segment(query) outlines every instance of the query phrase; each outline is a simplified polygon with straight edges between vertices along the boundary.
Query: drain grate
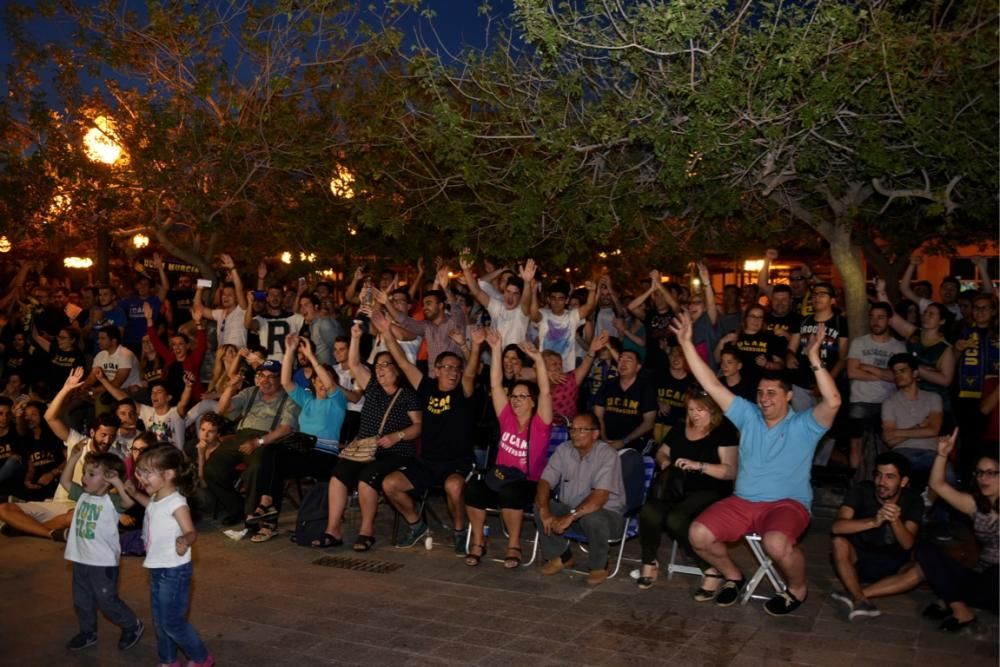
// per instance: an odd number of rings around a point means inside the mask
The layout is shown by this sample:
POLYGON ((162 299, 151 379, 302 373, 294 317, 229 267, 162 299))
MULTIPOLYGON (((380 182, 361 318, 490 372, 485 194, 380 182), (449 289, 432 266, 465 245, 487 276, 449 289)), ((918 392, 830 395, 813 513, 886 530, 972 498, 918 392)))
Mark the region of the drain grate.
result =
POLYGON ((337 568, 355 571, 379 574, 390 573, 403 567, 403 564, 370 559, 339 556, 326 556, 318 559, 313 562, 314 565, 337 568))

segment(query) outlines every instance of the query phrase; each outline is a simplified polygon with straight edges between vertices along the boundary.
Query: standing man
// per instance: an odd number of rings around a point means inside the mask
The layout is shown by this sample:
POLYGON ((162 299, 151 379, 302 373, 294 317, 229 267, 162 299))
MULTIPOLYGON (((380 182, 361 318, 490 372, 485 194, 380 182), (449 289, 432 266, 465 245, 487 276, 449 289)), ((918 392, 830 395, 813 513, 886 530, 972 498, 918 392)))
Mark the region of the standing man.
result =
POLYGON ((547 561, 542 570, 543 575, 551 576, 574 564, 569 542, 562 535, 575 525, 588 539, 590 573, 585 581, 587 586, 597 586, 608 578, 609 540, 622 532, 626 499, 619 454, 612 447, 600 440, 598 420, 593 413, 581 413, 573 418, 569 431, 571 439, 558 447, 546 465, 538 484, 535 501, 535 512, 542 522, 540 539, 542 555, 547 561), (559 500, 551 499, 553 490, 557 492, 559 500))
POLYGON ((846 365, 848 349, 848 325, 846 316, 834 310, 835 296, 835 288, 829 282, 818 282, 813 287, 811 296, 813 312, 803 318, 798 331, 793 332, 790 337, 786 356, 787 366, 793 373, 793 409, 800 412, 806 410, 816 404, 819 397, 818 386, 814 373, 810 369, 806 353, 809 341, 822 323, 825 336, 820 342, 820 359, 836 382, 846 365))
POLYGON ((538 324, 540 350, 552 351, 560 355, 562 360, 561 370, 566 373, 572 372, 576 367, 576 333, 581 323, 589 316, 596 306, 597 292, 596 285, 589 280, 585 285, 588 294, 586 303, 578 308, 567 308, 570 287, 566 280, 555 280, 548 290, 548 308, 540 308, 534 293, 534 281, 531 285, 526 298, 530 299, 530 307, 531 319, 538 324))
POLYGON ((881 419, 881 404, 894 393, 893 373, 888 367, 888 360, 896 354, 907 352, 905 344, 891 336, 889 325, 893 312, 891 305, 882 301, 872 305, 869 314, 869 333, 851 340, 847 357, 847 374, 850 381, 849 423, 850 443, 849 466, 858 471, 862 461, 862 445, 866 432, 878 432, 881 419))
MULTIPOLYGON (((788 614, 798 608, 806 598, 805 557, 797 542, 809 523, 812 494, 810 475, 814 451, 821 436, 832 424, 842 400, 830 372, 823 365, 818 352, 827 332, 821 323, 806 348, 806 355, 822 400, 808 412, 790 411, 791 389, 785 380, 766 373, 758 382, 756 406, 729 391, 699 356, 692 341, 691 321, 683 312, 671 327, 696 379, 740 432, 739 466, 733 495, 710 506, 690 525, 689 538, 693 549, 722 575, 723 583, 715 599, 721 607, 736 603, 746 580, 728 554, 727 543, 739 540, 751 532, 761 534, 763 549, 780 569, 789 586, 764 604, 766 613, 777 616, 788 614)), ((708 577, 702 586, 708 587, 713 578, 708 577)))
POLYGON ((528 259, 519 277, 511 276, 507 282, 501 298, 491 297, 482 287, 472 274, 473 261, 471 249, 465 248, 460 255, 460 263, 466 283, 472 295, 489 312, 492 327, 501 333, 503 346, 522 343, 525 339, 529 320, 530 301, 525 293, 534 278, 536 267, 533 260, 528 259))

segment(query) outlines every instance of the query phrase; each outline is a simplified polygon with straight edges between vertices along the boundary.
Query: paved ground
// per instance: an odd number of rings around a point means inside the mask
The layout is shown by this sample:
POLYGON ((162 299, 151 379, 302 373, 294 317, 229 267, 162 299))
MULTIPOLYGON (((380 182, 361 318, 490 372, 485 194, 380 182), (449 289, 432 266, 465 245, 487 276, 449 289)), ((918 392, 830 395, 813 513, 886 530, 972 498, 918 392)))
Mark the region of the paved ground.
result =
MULTIPOLYGON (((833 575, 826 559, 828 520, 816 519, 805 542, 810 560, 810 597, 796 615, 778 620, 765 615, 759 603, 724 609, 690 600, 695 578, 680 575, 668 583, 663 576, 652 590, 639 593, 625 571, 596 590, 586 590, 581 575, 542 576, 537 566, 512 573, 487 560, 478 568, 465 567, 446 546, 404 552, 387 546, 390 511, 381 512, 377 549, 361 558, 403 565, 387 575, 313 565, 320 556, 354 556, 345 548, 321 552, 293 545, 284 534, 263 545, 231 541, 206 522, 196 550, 195 581, 191 618, 221 665, 361 664, 366 665, 628 665, 769 665, 774 664, 847 665, 998 665, 997 617, 980 613, 986 632, 981 639, 945 637, 918 614, 932 596, 926 589, 879 603, 884 615, 865 623, 848 623, 827 597, 833 575)), ((118 630, 102 620, 99 645, 80 654, 67 654, 62 645, 77 631, 70 598, 70 574, 59 545, 34 538, 0 538, 0 665, 43 665, 156 664, 155 640, 151 626, 140 644, 124 655, 116 649, 118 630)), ((122 569, 121 594, 149 625, 148 578, 137 558, 126 558, 122 569)), ((741 546, 737 558, 749 568, 749 552, 741 546)), ((626 549, 626 556, 638 554, 634 540, 626 549)), ((294 517, 286 513, 281 524, 287 529, 294 517)))

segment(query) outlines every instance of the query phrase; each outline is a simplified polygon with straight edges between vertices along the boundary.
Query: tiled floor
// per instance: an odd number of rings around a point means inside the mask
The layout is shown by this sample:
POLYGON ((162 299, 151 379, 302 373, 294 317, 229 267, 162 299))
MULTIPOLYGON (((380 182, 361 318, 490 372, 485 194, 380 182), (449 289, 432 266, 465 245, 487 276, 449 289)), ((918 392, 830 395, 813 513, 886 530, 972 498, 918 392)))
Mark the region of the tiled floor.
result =
MULTIPOLYGON (((811 591, 807 602, 791 617, 776 619, 764 614, 758 602, 726 609, 691 601, 694 577, 661 578, 650 591, 638 592, 624 567, 621 576, 589 591, 576 573, 543 578, 537 566, 511 572, 488 560, 477 568, 467 568, 446 543, 431 550, 401 551, 388 546, 390 512, 382 510, 376 550, 361 557, 404 564, 390 574, 371 574, 313 565, 323 553, 290 544, 285 533, 263 545, 231 541, 206 522, 196 548, 195 586, 190 617, 222 666, 341 664, 386 665, 479 665, 509 667, 528 665, 701 665, 736 666, 783 664, 832 665, 951 665, 996 667, 998 659, 998 619, 985 611, 979 614, 986 633, 979 639, 944 636, 919 614, 932 596, 926 589, 879 602, 881 618, 850 624, 827 597, 833 577, 827 558, 829 520, 816 519, 806 538, 811 591)), ((70 595, 70 574, 59 545, 34 538, 0 538, 0 665, 42 666, 156 663, 155 639, 149 614, 148 578, 137 558, 124 559, 120 594, 150 626, 140 644, 124 655, 116 649, 118 630, 102 620, 99 646, 69 655, 62 646, 76 630, 70 595)), ((749 552, 739 546, 738 560, 749 569, 749 552)), ((327 555, 354 555, 346 548, 328 550, 327 555)), ((637 544, 629 543, 625 555, 637 555, 637 544)), ((286 513, 281 522, 286 528, 294 517, 286 513)))

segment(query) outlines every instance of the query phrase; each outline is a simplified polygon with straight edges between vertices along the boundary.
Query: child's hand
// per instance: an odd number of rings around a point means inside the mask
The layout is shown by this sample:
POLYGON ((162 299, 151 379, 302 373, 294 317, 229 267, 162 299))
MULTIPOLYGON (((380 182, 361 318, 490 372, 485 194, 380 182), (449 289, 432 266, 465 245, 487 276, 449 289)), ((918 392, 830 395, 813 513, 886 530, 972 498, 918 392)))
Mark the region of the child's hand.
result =
POLYGON ((126 492, 131 496, 135 496, 137 489, 133 480, 129 479, 124 483, 123 487, 126 492))
POLYGON ((123 527, 130 528, 134 527, 136 524, 135 518, 130 515, 124 514, 119 517, 119 522, 123 527))
POLYGON ((115 471, 111 470, 112 471, 106 471, 104 475, 104 479, 117 489, 121 490, 123 487, 123 483, 121 479, 115 471))
POLYGON ((84 452, 84 441, 81 441, 74 445, 70 452, 70 459, 75 460, 79 458, 84 452))
POLYGON ((175 543, 176 547, 176 551, 177 555, 182 556, 186 554, 190 547, 190 546, 186 538, 182 535, 177 538, 175 543))

